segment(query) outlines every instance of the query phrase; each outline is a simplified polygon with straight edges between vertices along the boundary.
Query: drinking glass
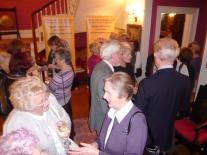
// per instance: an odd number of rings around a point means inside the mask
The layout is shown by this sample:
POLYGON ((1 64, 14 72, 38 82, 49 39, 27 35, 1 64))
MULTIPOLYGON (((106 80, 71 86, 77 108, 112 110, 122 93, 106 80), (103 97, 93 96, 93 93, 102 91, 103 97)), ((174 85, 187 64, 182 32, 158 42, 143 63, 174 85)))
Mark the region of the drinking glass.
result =
POLYGON ((71 147, 78 147, 78 145, 69 138, 70 132, 70 130, 66 122, 62 121, 58 121, 56 124, 58 129, 58 131, 57 131, 59 136, 60 136, 63 141, 64 149, 65 147, 66 153, 70 148, 71 147))

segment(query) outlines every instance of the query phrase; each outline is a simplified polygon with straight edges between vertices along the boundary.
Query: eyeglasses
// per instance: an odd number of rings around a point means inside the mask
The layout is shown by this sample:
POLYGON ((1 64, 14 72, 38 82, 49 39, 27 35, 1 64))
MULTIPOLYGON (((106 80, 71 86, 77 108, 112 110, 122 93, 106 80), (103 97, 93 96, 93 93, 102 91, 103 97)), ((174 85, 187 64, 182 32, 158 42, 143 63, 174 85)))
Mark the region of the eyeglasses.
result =
POLYGON ((38 102, 40 103, 36 105, 37 107, 40 106, 44 105, 45 102, 49 100, 48 99, 50 94, 49 92, 45 92, 43 95, 43 96, 40 102, 38 102))
POLYGON ((59 60, 63 60, 62 59, 56 56, 54 58, 55 61, 59 60))

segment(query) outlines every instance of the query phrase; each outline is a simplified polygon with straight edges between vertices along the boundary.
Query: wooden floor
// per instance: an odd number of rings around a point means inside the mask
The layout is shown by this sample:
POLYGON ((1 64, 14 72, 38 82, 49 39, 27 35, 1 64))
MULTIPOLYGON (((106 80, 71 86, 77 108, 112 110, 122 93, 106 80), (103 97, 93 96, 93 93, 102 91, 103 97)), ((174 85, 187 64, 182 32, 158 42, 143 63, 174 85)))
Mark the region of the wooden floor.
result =
MULTIPOLYGON (((89 109, 89 91, 87 87, 85 86, 87 85, 81 85, 83 86, 76 87, 72 92, 71 102, 72 104, 72 110, 74 119, 77 118, 79 118, 88 117, 89 109)), ((0 116, 0 136, 2 133, 2 127, 3 123, 6 118, 7 117, 4 117, 0 116)))
POLYGON ((88 90, 87 86, 83 85, 83 86, 76 87, 72 92, 71 103, 72 103, 72 107, 73 117, 76 118, 88 117, 89 111, 89 88, 88 90))

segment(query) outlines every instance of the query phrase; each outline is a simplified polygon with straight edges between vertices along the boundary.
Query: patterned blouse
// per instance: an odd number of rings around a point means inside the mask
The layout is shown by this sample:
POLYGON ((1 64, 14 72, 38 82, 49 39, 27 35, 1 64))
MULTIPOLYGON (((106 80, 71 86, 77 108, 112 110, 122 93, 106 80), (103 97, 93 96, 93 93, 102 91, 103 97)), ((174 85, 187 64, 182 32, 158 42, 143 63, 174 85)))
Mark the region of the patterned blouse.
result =
POLYGON ((52 80, 50 80, 48 87, 51 93, 53 93, 57 99, 59 103, 59 104, 63 106, 63 105, 67 104, 71 97, 71 89, 74 77, 74 73, 71 68, 71 70, 69 71, 67 71, 63 73, 60 72, 55 74, 52 80))

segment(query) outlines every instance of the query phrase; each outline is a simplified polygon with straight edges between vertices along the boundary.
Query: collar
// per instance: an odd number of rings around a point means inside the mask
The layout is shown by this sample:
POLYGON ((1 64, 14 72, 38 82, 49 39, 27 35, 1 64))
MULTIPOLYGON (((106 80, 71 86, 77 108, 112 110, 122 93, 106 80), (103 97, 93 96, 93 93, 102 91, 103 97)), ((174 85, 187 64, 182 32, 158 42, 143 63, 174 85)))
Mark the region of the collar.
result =
POLYGON ((111 69, 114 73, 114 68, 107 60, 103 60, 111 69))
POLYGON ((46 118, 46 112, 43 113, 43 115, 36 115, 32 113, 28 112, 27 112, 30 116, 37 120, 42 120, 46 118))
POLYGON ((114 119, 116 117, 119 123, 122 121, 132 108, 133 106, 133 104, 131 100, 129 101, 127 101, 127 102, 123 108, 118 111, 117 112, 114 108, 110 108, 108 112, 108 117, 112 119, 114 119))
POLYGON ((173 65, 165 65, 161 66, 158 70, 164 69, 173 68, 173 65))

